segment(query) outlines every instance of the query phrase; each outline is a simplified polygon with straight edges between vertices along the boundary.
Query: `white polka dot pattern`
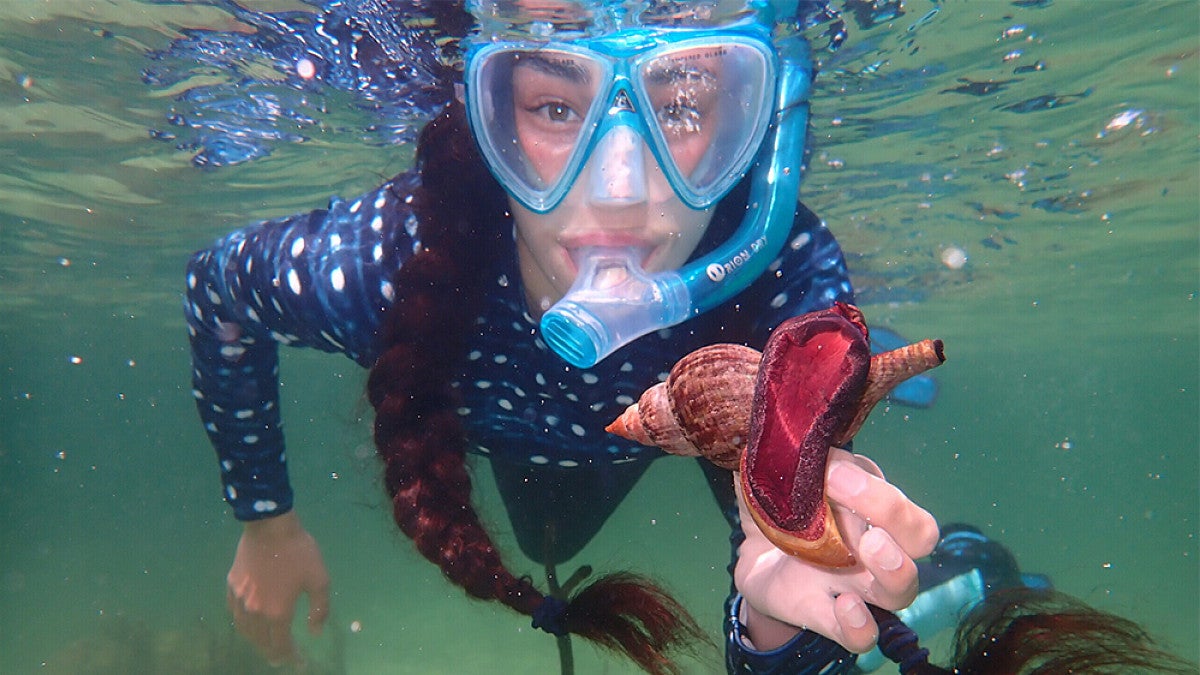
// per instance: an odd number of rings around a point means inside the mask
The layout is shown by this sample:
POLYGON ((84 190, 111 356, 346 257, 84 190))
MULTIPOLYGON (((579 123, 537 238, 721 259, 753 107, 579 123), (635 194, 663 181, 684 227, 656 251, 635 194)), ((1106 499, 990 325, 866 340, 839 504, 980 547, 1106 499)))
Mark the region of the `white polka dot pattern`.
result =
MULTIPOLYGON (((334 198, 324 211, 264 223, 234 233, 193 257, 187 272, 186 312, 194 351, 193 395, 205 426, 219 453, 226 496, 241 519, 257 518, 291 509, 277 388, 279 343, 344 353, 365 367, 373 363, 382 310, 396 295, 390 281, 397 266, 418 248, 416 220, 409 206, 416 180, 409 176, 350 203, 334 198)), ((727 335, 763 343, 769 328, 784 318, 851 297, 840 253, 824 226, 814 223, 794 239, 764 278, 736 301, 758 308, 750 312, 738 304, 725 318, 745 319, 746 325, 716 326, 706 317, 641 338, 589 370, 575 369, 555 355, 538 336, 537 325, 525 309, 513 250, 497 252, 495 265, 484 272, 493 280, 456 388, 463 398, 458 410, 476 452, 514 461, 573 468, 659 457, 659 452, 608 435, 603 428, 653 383, 665 379, 668 369, 683 353, 727 335)))

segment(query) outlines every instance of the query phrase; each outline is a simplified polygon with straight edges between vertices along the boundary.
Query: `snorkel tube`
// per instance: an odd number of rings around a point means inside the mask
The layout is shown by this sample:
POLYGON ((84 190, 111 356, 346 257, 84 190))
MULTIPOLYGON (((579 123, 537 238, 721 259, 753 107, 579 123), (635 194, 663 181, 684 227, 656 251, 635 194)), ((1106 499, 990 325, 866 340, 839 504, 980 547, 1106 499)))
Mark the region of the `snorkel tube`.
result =
POLYGON ((780 68, 772 125, 763 142, 753 169, 746 217, 731 239, 711 252, 679 269, 649 275, 642 270, 633 251, 605 249, 584 252, 576 281, 566 295, 544 313, 539 326, 546 343, 569 364, 588 369, 624 345, 648 333, 671 326, 716 307, 750 285, 763 274, 785 245, 793 223, 800 185, 812 79, 812 65, 807 42, 797 35, 779 44, 780 68))

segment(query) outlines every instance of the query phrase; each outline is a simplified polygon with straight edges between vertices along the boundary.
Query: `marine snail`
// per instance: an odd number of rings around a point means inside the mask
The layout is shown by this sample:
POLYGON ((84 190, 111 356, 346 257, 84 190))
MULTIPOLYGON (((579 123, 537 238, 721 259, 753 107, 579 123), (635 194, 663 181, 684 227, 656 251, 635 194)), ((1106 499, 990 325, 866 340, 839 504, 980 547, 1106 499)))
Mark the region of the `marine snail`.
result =
POLYGON ((944 362, 941 340, 927 340, 871 357, 862 313, 854 306, 838 302, 834 307, 790 319, 776 328, 761 354, 751 348, 730 344, 709 345, 684 356, 672 369, 667 380, 651 388, 607 428, 609 432, 674 454, 705 457, 718 465, 737 472, 752 517, 772 544, 796 556, 830 567, 848 567, 856 563, 839 532, 823 492, 828 447, 845 445, 857 432, 874 406, 898 383, 944 362))

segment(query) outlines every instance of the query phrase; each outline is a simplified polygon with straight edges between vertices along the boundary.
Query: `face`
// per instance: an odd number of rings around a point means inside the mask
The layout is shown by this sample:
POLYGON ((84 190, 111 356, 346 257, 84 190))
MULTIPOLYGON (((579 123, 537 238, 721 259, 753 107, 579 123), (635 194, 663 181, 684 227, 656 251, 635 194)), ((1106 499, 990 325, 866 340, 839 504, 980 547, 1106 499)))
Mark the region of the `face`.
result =
MULTIPOLYGON (((693 253, 711 220, 712 209, 695 210, 680 201, 647 144, 633 128, 619 124, 602 137, 564 199, 550 212, 539 215, 510 198, 516 223, 519 261, 530 310, 538 316, 568 292, 577 275, 579 251, 586 246, 636 248, 642 268, 650 273, 681 267, 693 253)), ((583 133, 583 119, 601 85, 601 70, 592 62, 560 56, 552 59, 534 54, 512 69, 516 141, 540 180, 547 185, 558 179, 583 133)), ((707 114, 715 78, 705 77, 704 59, 695 55, 680 61, 688 67, 666 68, 646 74, 647 87, 671 157, 683 174, 688 176, 706 152, 714 122, 707 114)))

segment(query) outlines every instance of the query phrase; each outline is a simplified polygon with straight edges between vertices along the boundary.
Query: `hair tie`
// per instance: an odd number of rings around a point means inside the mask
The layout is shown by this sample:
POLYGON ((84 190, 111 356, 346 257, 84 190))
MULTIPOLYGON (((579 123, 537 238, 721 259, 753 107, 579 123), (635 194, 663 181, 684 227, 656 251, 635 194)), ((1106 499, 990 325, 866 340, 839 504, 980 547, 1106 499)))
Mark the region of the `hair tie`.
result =
POLYGON ((564 636, 569 633, 563 623, 568 603, 561 599, 547 595, 542 602, 532 613, 532 626, 556 636, 564 636))

